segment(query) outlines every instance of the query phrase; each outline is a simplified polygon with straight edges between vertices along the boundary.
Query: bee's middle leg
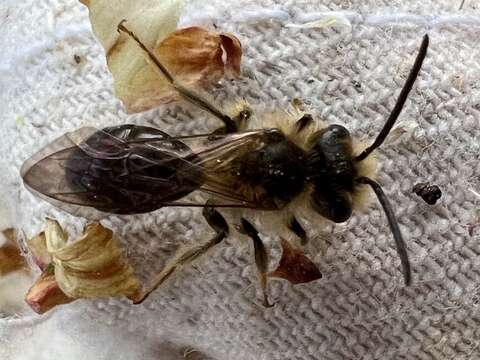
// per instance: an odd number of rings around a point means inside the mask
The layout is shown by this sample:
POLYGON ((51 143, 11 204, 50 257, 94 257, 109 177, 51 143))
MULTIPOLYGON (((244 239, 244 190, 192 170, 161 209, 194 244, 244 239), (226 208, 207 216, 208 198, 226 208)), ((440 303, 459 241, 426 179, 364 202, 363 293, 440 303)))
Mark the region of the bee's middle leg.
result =
POLYGON ((243 233, 249 237, 253 240, 254 247, 255 261, 257 268, 264 299, 263 304, 266 307, 272 307, 273 305, 269 303, 267 293, 267 282, 268 278, 267 274, 268 268, 268 255, 264 245, 258 234, 258 232, 252 224, 245 219, 242 217, 239 231, 243 233))
POLYGON ((193 261, 206 253, 211 248, 218 244, 228 235, 229 229, 228 225, 224 217, 216 210, 210 206, 206 206, 202 213, 211 228, 216 232, 215 236, 208 241, 202 244, 180 247, 174 256, 167 263, 164 268, 154 279, 152 284, 148 290, 143 294, 141 298, 135 301, 136 304, 143 302, 148 296, 160 286, 177 270, 183 266, 193 261))

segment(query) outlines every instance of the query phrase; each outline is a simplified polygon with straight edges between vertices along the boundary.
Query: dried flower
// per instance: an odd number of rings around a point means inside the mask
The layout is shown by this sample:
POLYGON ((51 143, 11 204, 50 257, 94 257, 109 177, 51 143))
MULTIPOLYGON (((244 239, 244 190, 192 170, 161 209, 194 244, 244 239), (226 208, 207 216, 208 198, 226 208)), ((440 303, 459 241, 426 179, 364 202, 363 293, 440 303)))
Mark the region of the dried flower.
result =
POLYGON ((233 35, 216 33, 197 27, 192 27, 176 31, 177 22, 183 7, 183 1, 179 0, 139 0, 134 2, 125 0, 117 1, 113 7, 110 0, 81 0, 89 8, 90 18, 94 32, 105 50, 108 67, 113 76, 116 96, 122 100, 128 112, 141 112, 176 99, 177 93, 170 86, 169 82, 150 65, 137 45, 125 35, 117 33, 117 26, 122 20, 126 20, 128 27, 148 48, 152 49, 176 80, 191 87, 204 86, 210 82, 217 81, 229 70, 237 76, 240 72, 241 44, 233 35))
POLYGON ((76 241, 67 243, 67 236, 56 220, 47 219, 44 232, 30 241, 28 246, 36 245, 30 249, 35 256, 43 259, 37 262, 44 272, 27 294, 26 300, 36 312, 44 312, 56 305, 63 304, 79 298, 98 298, 124 295, 135 301, 141 294, 141 284, 134 275, 133 270, 124 256, 117 239, 111 230, 104 227, 99 223, 93 223, 86 226, 83 236, 76 241), (46 257, 45 248, 52 262, 48 266, 44 266, 46 257))
POLYGON ((104 227, 98 222, 87 225, 83 236, 74 242, 67 243, 67 237, 57 222, 53 220, 47 220, 45 231, 47 248, 52 258, 56 279, 64 293, 73 298, 94 298, 124 295, 132 299, 137 297, 141 289, 141 285, 134 275, 133 270, 122 254, 118 241, 111 230, 104 227))

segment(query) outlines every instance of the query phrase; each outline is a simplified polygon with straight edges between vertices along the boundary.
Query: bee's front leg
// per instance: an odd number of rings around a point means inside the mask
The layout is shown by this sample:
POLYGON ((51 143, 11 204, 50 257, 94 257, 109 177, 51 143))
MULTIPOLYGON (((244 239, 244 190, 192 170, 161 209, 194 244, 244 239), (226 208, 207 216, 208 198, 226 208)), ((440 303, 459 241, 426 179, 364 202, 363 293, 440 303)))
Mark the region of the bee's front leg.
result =
POLYGON ((248 108, 245 108, 240 111, 236 115, 232 117, 233 126, 229 127, 223 126, 213 131, 211 135, 223 135, 238 132, 247 127, 247 121, 251 118, 252 114, 252 110, 248 108))
POLYGON ((151 286, 135 303, 136 304, 142 303, 148 296, 160 286, 177 270, 183 266, 195 260, 206 253, 211 248, 219 243, 228 235, 229 229, 228 225, 224 217, 216 210, 207 204, 202 213, 210 226, 216 232, 215 236, 205 243, 186 246, 179 248, 174 256, 167 263, 162 271, 155 277, 151 286))
POLYGON ((314 120, 311 114, 305 114, 298 120, 297 120, 295 124, 296 132, 299 133, 306 128, 312 124, 314 120))

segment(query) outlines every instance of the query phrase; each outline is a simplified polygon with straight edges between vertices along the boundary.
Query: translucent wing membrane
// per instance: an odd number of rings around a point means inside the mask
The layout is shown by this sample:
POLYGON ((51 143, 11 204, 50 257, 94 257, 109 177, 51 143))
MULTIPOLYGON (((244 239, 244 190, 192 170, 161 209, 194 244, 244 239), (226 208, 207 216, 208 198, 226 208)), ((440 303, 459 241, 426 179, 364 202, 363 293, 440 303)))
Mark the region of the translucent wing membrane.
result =
POLYGON ((132 125, 124 125, 100 130, 90 127, 81 128, 57 139, 26 161, 21 170, 22 177, 29 190, 58 207, 70 213, 90 218, 100 218, 107 213, 128 214, 149 212, 164 206, 203 206, 203 203, 191 203, 180 200, 185 196, 195 190, 216 196, 215 206, 265 208, 265 204, 260 203, 253 198, 235 192, 231 174, 233 161, 238 155, 261 145, 265 130, 209 138, 205 135, 174 138, 155 128, 132 125))

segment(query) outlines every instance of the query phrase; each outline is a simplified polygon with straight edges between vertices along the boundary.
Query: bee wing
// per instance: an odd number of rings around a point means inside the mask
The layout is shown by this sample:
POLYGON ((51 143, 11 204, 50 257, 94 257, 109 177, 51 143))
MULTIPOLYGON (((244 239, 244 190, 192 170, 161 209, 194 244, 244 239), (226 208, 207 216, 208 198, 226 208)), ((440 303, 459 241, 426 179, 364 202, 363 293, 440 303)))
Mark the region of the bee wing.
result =
POLYGON ((198 186, 195 182, 182 184, 174 175, 180 167, 190 166, 187 161, 181 161, 181 157, 191 153, 187 146, 157 129, 133 125, 125 125, 118 127, 108 128, 101 130, 91 127, 86 127, 67 133, 46 146, 26 161, 20 170, 26 187, 33 193, 63 210, 75 215, 97 220, 109 213, 129 214, 152 211, 161 206, 160 201, 182 196, 198 186), (149 177, 149 169, 160 165, 161 173, 149 177), (148 138, 154 139, 156 146, 150 147, 148 138))
POLYGON ((200 204, 175 202, 196 189, 213 194, 220 195, 222 199, 218 206, 260 207, 263 206, 244 196, 233 194, 231 184, 215 178, 215 168, 216 160, 224 161, 233 158, 237 153, 258 145, 262 137, 262 131, 224 136, 217 136, 215 140, 206 142, 206 136, 188 137, 187 141, 196 140, 191 148, 184 143, 184 137, 173 138, 157 129, 132 125, 123 126, 101 130, 90 127, 85 127, 64 135, 45 147, 26 161, 21 170, 21 174, 27 188, 35 194, 71 214, 97 220, 109 213, 128 214, 149 212, 164 206, 204 206, 200 204))
MULTIPOLYGON (((197 190, 203 193, 210 195, 209 206, 266 209, 276 209, 277 205, 244 193, 233 190, 237 188, 235 177, 230 176, 234 171, 234 161, 248 152, 263 146, 269 133, 269 129, 262 129, 245 132, 224 135, 206 134, 169 138, 171 142, 177 141, 187 148, 190 155, 187 160, 186 151, 179 155, 186 161, 181 172, 202 171, 204 183, 197 190)), ((153 147, 159 146, 163 149, 165 139, 148 138, 146 143, 145 139, 132 140, 131 143, 138 141, 153 147)), ((166 204, 163 206, 205 206, 205 203, 191 203, 175 202, 166 204)))
POLYGON ((86 127, 77 130, 72 133, 68 133, 60 137, 49 144, 25 161, 21 168, 20 172, 27 189, 35 195, 63 210, 77 216, 81 216, 92 219, 100 219, 106 215, 104 212, 94 209, 95 204, 91 204, 87 208, 75 197, 75 193, 86 193, 80 190, 76 191, 67 184, 65 172, 68 166, 68 161, 73 158, 78 150, 76 143, 89 138, 98 130, 92 127, 86 127))

